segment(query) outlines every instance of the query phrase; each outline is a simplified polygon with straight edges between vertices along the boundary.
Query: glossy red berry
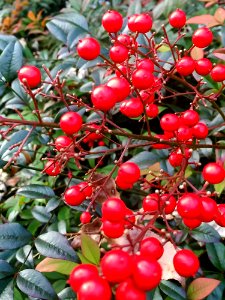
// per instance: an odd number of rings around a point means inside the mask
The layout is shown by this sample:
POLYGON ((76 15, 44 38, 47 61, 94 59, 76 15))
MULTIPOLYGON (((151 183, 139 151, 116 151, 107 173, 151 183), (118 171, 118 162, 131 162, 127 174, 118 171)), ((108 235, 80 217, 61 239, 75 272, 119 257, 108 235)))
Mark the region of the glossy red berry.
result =
POLYGON ((86 198, 84 193, 82 192, 81 191, 79 186, 77 185, 76 185, 68 188, 65 192, 64 197, 66 204, 73 206, 76 206, 81 204, 85 199, 86 198))
POLYGON ((140 94, 142 101, 146 104, 151 104, 153 103, 155 99, 154 94, 151 90, 150 92, 151 88, 150 90, 142 90, 141 89, 140 94))
POLYGON ((130 118, 135 118, 141 116, 144 110, 142 102, 139 98, 131 98, 127 100, 125 100, 123 101, 120 106, 120 112, 124 115, 130 118))
POLYGON ((50 176, 56 176, 60 174, 61 172, 61 166, 59 162, 53 160, 49 160, 45 165, 44 170, 45 173, 50 176))
POLYGON ((193 43, 196 47, 200 48, 204 48, 210 45, 213 39, 213 35, 210 29, 206 27, 203 27, 198 29, 193 33, 192 40, 193 43))
POLYGON ((213 66, 210 60, 206 58, 201 58, 203 59, 200 59, 196 61, 195 62, 195 70, 199 75, 204 76, 208 75, 212 69, 213 67, 213 66))
POLYGON ((126 60, 128 59, 128 51, 127 47, 126 47, 122 45, 117 44, 117 45, 112 46, 109 51, 109 55, 112 61, 116 63, 122 63, 126 60))
POLYGON ((135 223, 136 219, 135 215, 133 211, 126 207, 125 219, 125 223, 124 224, 126 228, 131 229, 135 223))
POLYGON ((82 124, 83 123, 82 118, 77 112, 70 111, 63 114, 60 119, 60 126, 61 128, 66 134, 71 135, 78 132, 81 128, 82 124))
POLYGON ((178 199, 177 206, 177 210, 181 217, 186 218, 194 219, 199 217, 201 213, 202 205, 201 200, 199 196, 193 193, 187 193, 178 199))
POLYGON ((154 72, 154 62, 153 64, 152 60, 146 58, 141 60, 140 60, 137 65, 137 68, 144 69, 146 69, 151 72, 154 72))
POLYGON ((207 181, 211 184, 217 184, 222 182, 225 178, 225 171, 223 167, 220 164, 216 163, 208 163, 208 164, 204 166, 203 170, 202 175, 205 181, 207 181))
POLYGON ((187 277, 194 276, 198 270, 200 265, 199 262, 198 258, 194 252, 190 250, 186 249, 182 249, 176 253, 173 259, 173 261, 174 267, 176 271, 180 276, 187 277))
POLYGON ((70 274, 70 276, 68 282, 73 290, 76 292, 78 291, 82 284, 89 280, 93 278, 97 278, 98 276, 98 270, 96 266, 89 264, 80 264, 75 267, 70 274))
POLYGON ((159 113, 159 109, 157 105, 155 104, 148 104, 146 107, 146 111, 147 115, 149 118, 153 118, 157 117, 159 113))
POLYGON ((136 287, 132 279, 130 278, 124 281, 119 284, 116 290, 115 299, 118 300, 146 300, 146 293, 136 287))
POLYGON ((166 131, 176 131, 179 127, 179 119, 177 115, 173 114, 166 114, 161 118, 160 122, 161 128, 166 131))
POLYGON ((82 212, 82 214, 80 216, 80 220, 82 224, 86 224, 90 223, 91 219, 91 214, 88 212, 82 212))
POLYGON ((117 95, 115 91, 110 87, 105 85, 99 85, 92 91, 91 98, 93 104, 95 108, 106 112, 107 111, 114 107, 117 101, 117 95))
POLYGON ((122 177, 118 177, 118 175, 115 180, 116 184, 120 189, 124 189, 125 190, 130 189, 132 188, 134 183, 125 182, 123 178, 122 177))
POLYGON ((73 141, 70 137, 66 136, 58 136, 55 140, 55 148, 59 151, 64 150, 66 149, 67 151, 70 147, 68 146, 72 145, 73 141))
POLYGON ((186 23, 186 15, 184 11, 180 9, 176 9, 175 11, 170 14, 169 18, 169 22, 172 27, 177 28, 182 28, 186 23))
POLYGON ((187 141, 192 138, 192 128, 191 128, 187 126, 180 126, 177 131, 177 132, 176 136, 178 141, 183 141, 183 142, 187 141))
POLYGON ((183 218, 183 222, 190 230, 191 228, 191 230, 200 226, 202 222, 200 219, 191 219, 183 218))
POLYGON ((102 20, 102 24, 105 30, 110 33, 115 33, 119 31, 122 27, 123 23, 123 18, 121 14, 117 11, 113 10, 109 10, 103 15, 102 20))
POLYGON ((117 96, 117 102, 119 102, 123 100, 129 96, 130 92, 130 85, 126 79, 122 77, 113 77, 108 81, 106 85, 112 88, 115 92, 117 96))
POLYGON ((122 178, 125 182, 129 183, 133 183, 138 181, 140 177, 140 169, 136 163, 128 161, 124 163, 119 167, 118 173, 118 177, 122 178))
POLYGON ((215 222, 220 226, 223 227, 225 227, 225 204, 219 204, 217 207, 217 212, 215 216, 214 217, 215 222))
POLYGON ((212 70, 210 74, 213 80, 217 82, 221 82, 225 80, 225 65, 219 64, 215 66, 212 70))
POLYGON ((140 68, 136 70, 135 70, 132 75, 132 82, 135 88, 142 90, 144 90, 152 87, 154 83, 154 77, 151 71, 150 71, 146 69, 140 68))
POLYGON ((195 138, 200 139, 205 139, 208 135, 208 127, 203 123, 200 122, 196 124, 192 129, 192 133, 195 138))
POLYGON ((77 293, 77 296, 79 300, 97 300, 102 299, 107 300, 111 300, 111 289, 107 281, 104 279, 100 277, 96 277, 89 280, 88 280, 81 285, 77 293))
POLYGON ((31 65, 28 65, 21 68, 18 73, 18 77, 21 83, 22 81, 22 84, 25 79, 27 83, 30 88, 36 88, 41 82, 41 73, 39 69, 39 68, 36 67, 31 65))
POLYGON ((132 271, 132 260, 130 255, 126 252, 120 249, 115 249, 117 250, 112 250, 106 253, 102 259, 100 264, 101 266, 102 272, 106 279, 111 282, 121 282, 127 279, 131 275, 132 271))
POLYGON ((183 155, 181 153, 177 153, 177 151, 172 152, 169 156, 169 160, 168 158, 170 164, 172 165, 170 166, 176 167, 180 166, 183 160, 183 155))
POLYGON ((165 214, 170 214, 175 210, 177 201, 176 202, 176 198, 173 196, 168 194, 164 194, 160 196, 160 210, 164 211, 165 214))
POLYGON ((143 199, 143 205, 142 203, 144 211, 150 213, 154 213, 159 210, 159 195, 155 193, 151 193, 153 194, 150 194, 143 199))
POLYGON ((202 208, 201 213, 199 219, 203 222, 210 222, 214 220, 214 218, 218 211, 217 204, 212 198, 206 197, 201 197, 202 204, 202 208))
POLYGON ((155 260, 157 260, 163 255, 164 251, 163 245, 161 243, 157 238, 153 237, 148 237, 144 239, 143 239, 140 244, 140 252, 141 256, 145 256, 148 258, 155 260))
POLYGON ((118 238, 122 236, 124 232, 124 223, 120 221, 121 222, 112 222, 108 220, 103 220, 102 226, 102 230, 105 235, 109 238, 118 238))
POLYGON ((81 182, 76 186, 79 186, 80 190, 85 196, 86 197, 90 197, 92 195, 93 189, 87 182, 81 182))
POLYGON ((84 38, 78 42, 77 49, 78 55, 82 58, 86 60, 91 60, 95 59, 99 56, 100 52, 100 46, 99 42, 95 39, 91 37, 86 37, 88 38, 84 38))
POLYGON ((138 14, 135 18, 133 27, 130 28, 129 25, 129 19, 128 22, 128 26, 131 31, 142 33, 146 33, 151 30, 153 22, 151 17, 150 15, 146 13, 141 13, 143 14, 138 14))
POLYGON ((176 68, 178 73, 183 76, 187 76, 192 74, 195 69, 195 64, 194 60, 190 57, 186 56, 183 56, 176 64, 176 68))
POLYGON ((139 256, 141 257, 137 257, 134 261, 133 274, 133 278, 134 282, 137 287, 138 288, 145 291, 151 290, 157 287, 159 284, 161 280, 162 274, 162 269, 159 263, 155 260, 151 260, 151 258, 146 259, 145 257, 139 256))
POLYGON ((189 126, 191 127, 196 125, 199 121, 199 114, 195 111, 190 109, 185 111, 184 111, 181 116, 180 119, 180 123, 182 123, 184 125, 189 126))
POLYGON ((119 222, 123 220, 124 220, 125 215, 126 211, 126 207, 124 203, 121 199, 113 197, 114 198, 109 198, 103 203, 102 208, 102 215, 104 220, 106 219, 112 222, 119 222))

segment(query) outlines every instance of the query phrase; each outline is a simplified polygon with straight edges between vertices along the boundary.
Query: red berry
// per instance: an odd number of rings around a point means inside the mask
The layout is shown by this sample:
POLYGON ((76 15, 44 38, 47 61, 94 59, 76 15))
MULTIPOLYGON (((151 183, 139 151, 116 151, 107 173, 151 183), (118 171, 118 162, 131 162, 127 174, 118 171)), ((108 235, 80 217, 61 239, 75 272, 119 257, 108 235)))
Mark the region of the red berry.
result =
POLYGON ((66 136, 58 136, 55 140, 55 146, 58 151, 67 149, 68 150, 70 145, 72 145, 73 141, 70 137, 66 136))
MULTIPOLYGON (((152 148, 157 149, 165 149, 170 148, 170 146, 166 144, 160 143, 154 143, 156 144, 152 144, 152 148)), ((169 140, 168 136, 164 134, 157 134, 156 133, 155 138, 159 138, 161 140, 169 140)))
POLYGON ((92 102, 95 107, 96 108, 103 111, 107 111, 114 107, 117 101, 117 95, 115 91, 110 87, 105 85, 99 85, 92 91, 91 98, 92 102))
POLYGON ((118 173, 118 177, 123 178, 123 180, 127 183, 134 183, 138 181, 140 177, 140 169, 136 163, 132 162, 129 161, 124 163, 119 167, 118 173))
POLYGON ((142 203, 144 211, 150 213, 154 213, 159 210, 159 195, 155 193, 151 193, 153 194, 150 194, 143 199, 143 205, 142 203))
POLYGON ((127 190, 125 189, 131 189, 133 187, 133 183, 125 182, 123 178, 121 177, 116 177, 115 181, 117 186, 121 189, 127 190))
POLYGON ((194 60, 190 57, 186 56, 183 56, 176 64, 176 68, 178 73, 183 76, 187 76, 191 74, 192 74, 195 69, 195 64, 194 60))
POLYGON ((126 211, 126 207, 124 203, 121 199, 117 198, 109 198, 103 203, 102 208, 102 215, 104 220, 106 219, 112 222, 119 222, 123 220, 124 220, 125 215, 126 211))
POLYGON ((142 114, 144 109, 143 106, 142 101, 138 98, 131 98, 127 100, 125 100, 123 101, 120 106, 120 112, 124 115, 130 118, 134 118, 138 117, 142 114))
POLYGON ((225 204, 219 204, 217 207, 217 212, 215 216, 214 217, 215 222, 220 226, 223 227, 225 227, 225 204))
POLYGON ((195 70, 199 75, 204 76, 208 75, 212 69, 213 66, 210 60, 206 58, 201 58, 203 59, 200 59, 196 61, 195 62, 195 70))
POLYGON ((45 165, 44 170, 45 173, 50 176, 56 176, 60 174, 61 172, 61 166, 59 162, 53 160, 49 160, 45 165))
POLYGON ((95 39, 91 37, 86 37, 88 38, 84 38, 78 42, 77 49, 78 55, 82 58, 86 60, 91 60, 95 59, 99 56, 100 52, 100 46, 99 42, 95 39))
POLYGON ((118 77, 122 77, 127 75, 128 68, 127 67, 123 65, 119 65, 118 68, 118 69, 120 69, 115 71, 115 75, 118 77))
POLYGON ((179 120, 178 116, 177 116, 174 114, 166 114, 161 118, 160 122, 161 128, 166 131, 176 131, 178 129, 179 125, 179 120))
POLYGON ((71 135, 78 132, 81 128, 82 124, 82 117, 76 112, 70 111, 63 114, 60 119, 60 126, 61 128, 66 134, 71 135))
POLYGON ((154 62, 153 64, 152 60, 146 58, 141 60, 140 60, 137 65, 137 68, 144 69, 146 69, 151 72, 154 72, 154 62))
POLYGON ((225 80, 225 65, 219 64, 217 65, 212 69, 211 74, 210 74, 213 80, 217 82, 221 82, 225 80))
POLYGON ((180 141, 187 141, 192 138, 192 128, 185 126, 180 126, 177 131, 177 140, 180 141))
POLYGON ((216 163, 208 163, 208 164, 204 166, 202 174, 205 181, 207 181, 211 184, 217 184, 222 182, 225 178, 225 171, 223 167, 220 164, 216 163))
POLYGON ((191 229, 191 230, 200 226, 202 222, 200 219, 191 219, 183 218, 183 222, 187 227, 191 229))
POLYGON ((176 167, 180 166, 182 162, 183 158, 183 155, 181 153, 177 153, 177 151, 175 151, 171 153, 169 157, 169 164, 170 162, 171 166, 176 167))
POLYGON ((218 211, 217 205, 215 201, 211 198, 207 197, 203 197, 201 198, 202 204, 202 208, 201 213, 199 219, 203 222, 210 222, 214 220, 214 218, 218 211))
POLYGON ((154 83, 154 77, 151 71, 142 68, 135 70, 132 75, 132 82, 135 88, 143 90, 150 88, 151 88, 154 83))
POLYGON ((135 285, 131 278, 130 278, 125 281, 119 284, 116 290, 115 299, 118 300, 146 300, 146 293, 143 291, 138 289, 135 285))
POLYGON ((115 92, 117 96, 117 102, 119 102, 123 100, 128 96, 129 96, 130 92, 130 86, 128 82, 125 78, 119 77, 113 77, 108 81, 106 85, 112 88, 115 92))
POLYGON ((184 11, 180 9, 176 9, 174 12, 173 11, 169 17, 169 22, 172 27, 177 28, 182 28, 186 23, 186 15, 184 11))
POLYGON ((82 224, 85 224, 90 223, 91 219, 91 214, 88 212, 82 212, 81 217, 80 215, 80 220, 82 224))
POLYGON ((141 256, 145 256, 151 258, 149 259, 157 260, 163 255, 164 249, 161 243, 157 238, 153 237, 148 237, 144 239, 143 239, 140 244, 140 252, 141 256))
POLYGON ((18 77, 21 83, 22 81, 22 84, 25 79, 27 83, 30 88, 36 88, 41 82, 41 74, 40 70, 36 67, 31 65, 28 65, 21 68, 18 73, 18 77))
POLYGON ((128 27, 131 31, 136 32, 142 33, 146 33, 151 30, 153 22, 152 19, 150 15, 146 13, 142 13, 142 14, 135 15, 134 22, 132 17, 128 19, 128 27))
POLYGON ((128 17, 128 24, 127 24, 129 29, 134 32, 136 31, 136 27, 135 23, 136 17, 140 14, 135 14, 133 15, 128 17))
POLYGON ((76 206, 81 204, 85 199, 86 198, 84 193, 82 192, 81 191, 79 186, 77 185, 76 185, 68 188, 65 192, 64 197, 66 204, 73 206, 76 206))
POLYGON ((76 292, 78 291, 82 284, 89 280, 93 278, 93 279, 98 277, 98 270, 96 266, 89 264, 80 264, 75 267, 70 274, 70 276, 68 282, 73 290, 76 292))
POLYGON ((98 300, 102 299, 107 300, 111 300, 111 289, 107 281, 104 279, 100 277, 95 277, 97 278, 93 278, 83 283, 79 289, 77 293, 78 299, 81 300, 98 300))
POLYGON ((198 29, 194 32, 194 33, 192 37, 192 41, 195 46, 199 48, 204 48, 210 45, 213 39, 213 35, 209 28, 205 27, 203 27, 198 29))
POLYGON ((152 104, 154 101, 154 93, 150 91, 146 90, 141 90, 140 93, 141 98, 144 103, 148 104, 152 104))
POLYGON ((125 220, 125 227, 129 229, 132 228, 136 220, 134 213, 134 212, 126 207, 125 220))
POLYGON ((198 270, 200 265, 199 262, 198 258, 195 253, 190 250, 186 249, 182 249, 176 253, 173 259, 173 261, 174 267, 176 271, 180 276, 187 277, 194 276, 198 270))
POLYGON ((198 139, 205 139, 208 135, 208 127, 203 123, 200 122, 198 123, 193 127, 192 132, 193 136, 198 139))
POLYGON ((87 182, 82 182, 77 185, 78 187, 79 185, 80 190, 85 196, 86 197, 90 197, 92 195, 93 189, 91 186, 89 186, 87 182))
POLYGON ((157 261, 153 260, 146 259, 145 257, 139 256, 141 257, 137 257, 134 261, 133 276, 134 282, 137 287, 138 288, 145 291, 151 290, 158 286, 161 280, 162 274, 162 269, 160 265, 157 261))
POLYGON ((191 127, 195 125, 199 122, 199 114, 195 111, 190 109, 185 111, 181 114, 180 120, 183 126, 184 125, 189 126, 191 127))
POLYGON ((119 44, 115 45, 110 48, 109 55, 112 61, 114 61, 116 63, 121 63, 125 61, 127 58, 128 60, 128 51, 127 47, 126 47, 122 45, 117 45, 119 44))
POLYGON ((110 238, 118 238, 122 236, 124 232, 124 223, 122 222, 117 222, 117 223, 106 220, 103 220, 102 226, 102 230, 105 235, 110 238))
POLYGON ((164 194, 160 196, 160 210, 162 210, 163 209, 165 214, 170 214, 175 210, 176 204, 176 198, 173 196, 168 194, 164 194))
POLYGON ((146 107, 146 112, 149 118, 153 118, 157 117, 159 113, 159 109, 157 105, 155 104, 148 104, 146 107))
POLYGON ((123 19, 122 15, 118 12, 113 10, 109 10, 103 15, 102 20, 102 24, 105 30, 110 33, 115 33, 119 31, 122 27, 123 23, 123 19))
POLYGON ((120 249, 115 249, 117 250, 112 250, 106 253, 102 259, 100 264, 101 266, 102 272, 106 279, 111 282, 121 282, 127 279, 131 275, 132 271, 132 260, 130 255, 126 252, 120 249))
POLYGON ((194 219, 199 217, 201 213, 202 205, 201 200, 198 195, 197 195, 193 193, 187 193, 185 194, 179 198, 177 204, 177 210, 181 217, 186 218, 194 219))

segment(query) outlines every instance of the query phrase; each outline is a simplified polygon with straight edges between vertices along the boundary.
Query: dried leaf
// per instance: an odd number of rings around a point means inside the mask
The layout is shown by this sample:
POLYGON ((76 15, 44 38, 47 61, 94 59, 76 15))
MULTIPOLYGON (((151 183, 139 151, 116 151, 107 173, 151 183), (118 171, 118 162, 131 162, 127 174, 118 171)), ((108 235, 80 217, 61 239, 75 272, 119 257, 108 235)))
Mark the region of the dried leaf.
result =
POLYGON ((193 300, 200 300, 206 297, 210 294, 211 294, 214 289, 220 284, 220 281, 215 279, 209 278, 198 278, 191 282, 191 283, 189 286, 187 291, 188 299, 193 300))
POLYGON ((207 26, 208 27, 213 27, 221 24, 216 20, 214 16, 207 14, 204 15, 198 16, 193 17, 189 19, 188 19, 186 23, 189 24, 203 24, 207 26))
POLYGON ((214 17, 222 26, 225 20, 225 9, 224 9, 221 7, 217 9, 214 15, 214 17))
POLYGON ((191 50, 191 54, 190 52, 192 58, 195 60, 198 60, 203 58, 204 56, 204 52, 202 48, 195 47, 191 50))
POLYGON ((31 11, 29 11, 27 15, 28 18, 33 21, 36 21, 36 17, 34 13, 31 11))
POLYGON ((213 51, 213 55, 218 58, 225 61, 225 48, 220 48, 218 49, 217 49, 213 51))

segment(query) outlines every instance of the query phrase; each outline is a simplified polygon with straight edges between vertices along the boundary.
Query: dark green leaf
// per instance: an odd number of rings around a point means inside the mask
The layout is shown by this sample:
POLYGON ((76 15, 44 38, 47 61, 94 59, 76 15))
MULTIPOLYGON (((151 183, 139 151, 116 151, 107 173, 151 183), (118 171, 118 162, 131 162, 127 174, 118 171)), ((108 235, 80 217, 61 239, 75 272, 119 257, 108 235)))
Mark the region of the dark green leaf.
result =
POLYGON ((61 201, 61 200, 57 198, 53 198, 49 200, 46 206, 46 211, 49 212, 53 211, 54 210, 60 205, 61 201))
POLYGON ((31 184, 31 185, 21 187, 16 193, 24 196, 28 198, 35 199, 49 199, 55 196, 55 194, 53 190, 50 187, 42 185, 35 184, 31 184))
POLYGON ((225 271, 225 246, 221 243, 208 243, 210 244, 206 244, 206 248, 208 256, 210 260, 215 267, 221 271, 225 271))
POLYGON ((191 231, 190 234, 194 239, 201 242, 210 243, 214 243, 219 242, 220 238, 220 236, 216 230, 211 226, 208 224, 205 223, 203 224, 197 228, 191 231))
POLYGON ((6 261, 4 260, 0 260, 0 279, 5 278, 3 277, 8 277, 9 275, 13 274, 14 270, 10 264, 6 261))
POLYGON ((86 155, 85 158, 88 159, 93 159, 103 156, 106 151, 110 149, 109 148, 105 146, 98 146, 98 147, 91 149, 91 153, 94 153, 92 154, 86 155), (98 153, 99 152, 101 153, 98 153), (95 153, 97 154, 94 154, 95 153))
POLYGON ((37 249, 42 255, 53 258, 56 258, 77 262, 78 260, 76 253, 73 248, 69 244, 67 239, 61 234, 57 232, 52 231, 45 234, 40 235, 35 241, 35 245, 37 249))
POLYGON ((187 293, 188 299, 191 300, 200 300, 204 298, 210 294, 220 283, 220 281, 215 279, 209 278, 198 278, 191 282, 191 283, 188 288, 187 293))
POLYGON ((16 280, 18 288, 23 292, 28 295, 32 297, 44 299, 48 300, 52 300, 57 299, 57 296, 51 285, 47 279, 39 272, 35 270, 31 269, 27 269, 18 273, 17 279, 16 280))
POLYGON ((47 212, 46 208, 43 206, 35 206, 32 210, 31 212, 34 218, 40 222, 43 223, 47 223, 51 217, 51 213, 47 212))
POLYGON ((15 249, 21 247, 25 245, 30 241, 32 237, 30 233, 19 224, 17 223, 9 223, 5 224, 1 224, 0 227, 0 249, 15 249))
POLYGON ((209 300, 216 300, 223 299, 223 291, 224 293, 225 286, 224 282, 221 282, 212 292, 206 299, 209 300))
POLYGON ((25 247, 19 249, 16 254, 16 257, 19 262, 26 265, 27 267, 31 268, 35 265, 33 263, 33 259, 32 250, 31 252, 32 247, 29 245, 28 245, 24 246, 25 247))
POLYGON ((0 300, 12 300, 16 299, 14 297, 13 284, 13 280, 9 282, 7 286, 6 286, 2 292, 0 290, 0 300))
POLYGON ((133 158, 128 161, 131 161, 135 163, 142 169, 146 169, 155 163, 159 161, 159 157, 153 153, 147 151, 143 151, 132 157, 133 158))
POLYGON ((82 234, 81 237, 81 247, 83 256, 87 258, 91 263, 98 265, 100 261, 100 250, 98 245, 92 238, 85 234, 82 234))
POLYGON ((185 290, 176 284, 169 281, 163 280, 162 280, 159 287, 164 293, 173 299, 180 300, 185 300, 186 298, 186 294, 185 290))
POLYGON ((58 294, 58 298, 59 296, 60 300, 74 300, 75 298, 75 294, 72 290, 72 289, 68 287, 66 288, 59 293, 58 294))

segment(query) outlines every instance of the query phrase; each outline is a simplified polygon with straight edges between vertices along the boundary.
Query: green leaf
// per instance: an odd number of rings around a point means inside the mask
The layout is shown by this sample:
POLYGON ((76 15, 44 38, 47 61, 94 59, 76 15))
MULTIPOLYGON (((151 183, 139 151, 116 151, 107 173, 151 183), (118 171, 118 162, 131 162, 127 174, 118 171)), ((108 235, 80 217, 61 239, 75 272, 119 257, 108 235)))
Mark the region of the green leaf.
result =
POLYGON ((3 277, 7 277, 14 273, 14 269, 12 267, 8 262, 4 260, 0 260, 0 279, 5 278, 3 277))
POLYGON ((40 222, 43 223, 47 223, 51 217, 51 213, 47 212, 46 208, 43 206, 35 206, 32 210, 31 212, 34 218, 40 222))
POLYGON ((81 248, 83 256, 89 260, 92 263, 96 265, 98 265, 100 261, 100 250, 98 244, 91 238, 87 235, 86 234, 82 234, 81 237, 81 248))
POLYGON ((75 266, 77 266, 77 264, 73 262, 59 259, 48 258, 48 257, 43 260, 36 266, 36 270, 42 272, 57 272, 62 274, 69 275, 75 266))
POLYGON ((20 187, 22 188, 18 189, 17 194, 19 194, 31 199, 49 199, 55 196, 55 195, 54 191, 50 187, 42 185, 35 184, 31 184, 31 185, 20 187))
POLYGON ((66 288, 59 293, 58 294, 59 299, 62 300, 74 300, 75 298, 75 294, 70 287, 68 287, 66 288))
POLYGON ((10 281, 6 287, 5 287, 3 291, 1 291, 0 298, 0 300, 12 300, 16 299, 14 297, 13 285, 13 281, 14 280, 10 281))
POLYGON ((29 245, 28 245, 24 246, 25 247, 19 249, 16 254, 16 259, 21 263, 26 265, 27 267, 32 268, 34 265, 33 260, 33 256, 32 247, 29 245))
POLYGON ((0 249, 15 249, 23 246, 27 244, 31 240, 32 236, 27 230, 23 228, 20 224, 16 223, 8 223, 6 224, 1 224, 0 227, 0 249))
POLYGON ((135 163, 142 169, 146 169, 152 165, 157 162, 159 162, 159 157, 153 153, 147 151, 143 151, 132 157, 133 158, 128 161, 131 161, 135 163))
POLYGON ((23 292, 28 295, 35 298, 39 298, 48 300, 52 300, 57 299, 57 296, 51 285, 47 279, 39 272, 35 270, 31 269, 27 269, 18 273, 18 275, 16 280, 18 288, 23 292))
POLYGON ((105 152, 109 150, 109 148, 105 146, 98 146, 98 147, 91 149, 91 151, 89 152, 93 153, 93 154, 90 154, 85 156, 85 159, 95 159, 100 157, 104 155, 105 152), (100 152, 102 153, 98 153, 96 152, 100 152), (96 154, 95 155, 94 153, 96 153, 96 154))
POLYGON ((185 300, 186 298, 186 293, 184 289, 180 287, 176 284, 172 282, 164 280, 162 280, 159 286, 162 291, 167 295, 173 299, 180 300, 185 300))
POLYGON ((208 243, 214 243, 219 242, 220 238, 220 236, 218 232, 211 226, 208 224, 205 223, 203 224, 197 228, 191 231, 190 234, 192 237, 193 238, 198 241, 208 243))
POLYGON ((82 253, 77 252, 77 254, 81 262, 81 263, 86 264, 94 264, 90 261, 89 261, 86 257, 81 254, 82 253))
POLYGON ((200 300, 204 298, 210 294, 220 283, 220 281, 215 279, 209 278, 198 278, 191 282, 191 283, 188 288, 187 292, 188 300, 200 300))
POLYGON ((11 41, 6 47, 1 54, 0 59, 1 73, 5 78, 7 81, 11 81, 13 79, 17 77, 17 71, 22 67, 23 59, 22 52, 22 48, 21 44, 17 41, 11 41))
POLYGON ((38 251, 38 252, 47 257, 62 259, 71 261, 75 262, 79 261, 75 251, 74 250, 70 245, 65 237, 61 234, 57 232, 53 231, 52 231, 45 234, 40 235, 35 241, 35 245, 38 251))
POLYGON ((211 262, 215 267, 221 271, 225 271, 225 246, 221 243, 208 243, 210 244, 206 244, 206 248, 208 256, 211 262))
POLYGON ((219 197, 224 190, 225 188, 225 181, 224 179, 221 183, 217 184, 214 185, 214 188, 215 190, 218 194, 219 197))

